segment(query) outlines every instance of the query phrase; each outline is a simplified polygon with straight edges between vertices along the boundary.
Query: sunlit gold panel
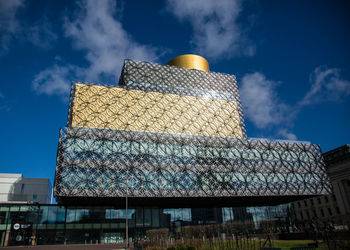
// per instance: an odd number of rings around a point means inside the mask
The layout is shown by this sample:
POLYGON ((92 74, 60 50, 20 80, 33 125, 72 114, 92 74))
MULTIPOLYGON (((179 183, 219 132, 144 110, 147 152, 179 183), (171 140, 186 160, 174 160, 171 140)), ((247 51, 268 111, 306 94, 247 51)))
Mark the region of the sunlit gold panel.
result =
POLYGON ((188 69, 195 69, 203 71, 209 72, 209 65, 206 59, 198 55, 191 54, 188 54, 184 55, 178 56, 170 60, 167 64, 168 65, 170 65, 188 69))
POLYGON ((72 120, 72 127, 86 127, 104 129, 137 131, 144 132, 172 133, 208 136, 229 137, 242 138, 242 131, 240 125, 240 121, 236 102, 232 101, 219 100, 189 96, 183 96, 172 94, 167 94, 156 92, 148 92, 137 90, 129 90, 121 88, 81 84, 76 84, 72 120))

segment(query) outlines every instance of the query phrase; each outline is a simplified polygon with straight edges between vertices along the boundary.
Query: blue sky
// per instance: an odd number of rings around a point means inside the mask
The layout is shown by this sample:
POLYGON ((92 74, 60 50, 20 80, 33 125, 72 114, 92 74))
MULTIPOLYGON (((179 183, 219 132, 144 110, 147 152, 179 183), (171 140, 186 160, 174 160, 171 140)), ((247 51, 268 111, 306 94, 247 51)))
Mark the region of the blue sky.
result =
POLYGON ((209 62, 212 71, 236 74, 240 90, 248 136, 281 139, 294 139, 319 144, 324 152, 350 142, 350 47, 350 16, 350 6, 348 1, 243 1, 193 1, 185 0, 153 1, 52 1, 0 0, 0 172, 22 173, 27 177, 49 177, 53 182, 59 129, 66 125, 67 120, 69 89, 72 81, 101 82, 116 85, 124 58, 163 63, 180 54, 195 53, 204 56, 209 62))

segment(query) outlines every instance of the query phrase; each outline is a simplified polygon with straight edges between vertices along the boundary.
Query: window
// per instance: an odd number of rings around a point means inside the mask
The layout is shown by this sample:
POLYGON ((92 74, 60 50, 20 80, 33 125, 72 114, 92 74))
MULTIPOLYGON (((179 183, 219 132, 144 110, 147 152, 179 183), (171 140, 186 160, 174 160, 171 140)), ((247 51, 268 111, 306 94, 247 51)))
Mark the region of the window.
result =
POLYGON ((328 203, 329 201, 328 197, 326 195, 325 197, 325 202, 328 203))
POLYGON ((21 187, 21 194, 23 194, 24 190, 24 188, 25 184, 22 184, 21 187))
POLYGON ((310 219, 310 215, 308 210, 306 210, 307 219, 310 219))
POLYGON ((301 203, 299 202, 297 203, 299 208, 301 208, 301 203))
POLYGON ((336 202, 336 197, 333 193, 332 197, 334 202, 336 202))
POLYGON ((304 200, 304 205, 307 206, 307 200, 304 200))
POLYGON ((336 210, 337 214, 340 214, 340 211, 339 207, 336 207, 336 210))
POLYGON ((314 203, 313 199, 310 199, 311 205, 314 205, 314 203))
POLYGON ((320 209, 322 217, 324 217, 324 215, 325 217, 324 212, 322 208, 320 209))
POLYGON ((321 200, 320 197, 317 197, 318 204, 321 204, 321 200))
POLYGON ((7 209, 8 211, 8 207, 1 207, 0 216, 0 224, 6 224, 7 215, 7 211, 4 210, 7 209))
POLYGON ((332 215, 332 213, 331 208, 328 208, 328 212, 331 217, 332 215))
POLYGON ((304 217, 303 219, 303 213, 301 212, 300 211, 300 216, 303 221, 304 217))
POLYGON ((37 202, 37 194, 33 194, 33 202, 37 202))

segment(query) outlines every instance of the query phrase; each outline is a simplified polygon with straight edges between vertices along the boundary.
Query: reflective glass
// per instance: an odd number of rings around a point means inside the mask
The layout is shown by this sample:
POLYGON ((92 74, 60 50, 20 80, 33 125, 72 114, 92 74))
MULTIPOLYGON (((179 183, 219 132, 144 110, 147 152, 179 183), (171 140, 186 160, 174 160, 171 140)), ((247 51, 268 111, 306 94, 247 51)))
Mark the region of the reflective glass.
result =
POLYGON ((58 207, 56 206, 49 206, 47 212, 48 210, 47 220, 48 224, 56 224, 57 216, 57 211, 58 207))
POLYGON ((60 223, 59 224, 66 222, 65 221, 66 210, 65 207, 61 206, 58 206, 57 209, 57 216, 56 223, 60 223))
POLYGON ((76 209, 71 207, 69 207, 68 209, 67 207, 67 212, 66 223, 73 223, 77 220, 75 219, 76 217, 76 209))
POLYGON ((159 227, 160 225, 160 221, 159 214, 160 210, 157 208, 152 208, 152 227, 159 227))
POLYGON ((144 208, 144 227, 151 227, 152 217, 152 210, 148 208, 144 208))
POLYGON ((39 215, 38 213, 39 219, 39 224, 47 224, 48 222, 49 207, 47 206, 40 206, 39 211, 39 215))

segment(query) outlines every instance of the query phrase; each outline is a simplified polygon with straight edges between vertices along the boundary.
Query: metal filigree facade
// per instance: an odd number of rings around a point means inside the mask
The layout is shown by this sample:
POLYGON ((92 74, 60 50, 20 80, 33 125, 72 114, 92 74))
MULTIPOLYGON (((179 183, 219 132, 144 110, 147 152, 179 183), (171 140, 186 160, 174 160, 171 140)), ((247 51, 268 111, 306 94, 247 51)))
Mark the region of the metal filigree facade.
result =
POLYGON ((151 91, 131 90, 122 88, 98 86, 82 84, 76 84, 72 120, 72 127, 84 127, 104 129, 133 131, 166 133, 173 134, 184 134, 208 136, 241 138, 243 137, 237 105, 235 101, 218 100, 214 99, 155 92, 151 91))
POLYGON ((280 141, 256 140, 247 139, 235 76, 223 74, 211 73, 127 60, 124 65, 118 87, 111 87, 78 83, 72 86, 68 123, 67 128, 61 130, 58 150, 55 183, 55 197, 62 197, 158 197, 217 197, 314 195, 328 193, 329 187, 323 161, 319 147, 308 143, 280 141))

